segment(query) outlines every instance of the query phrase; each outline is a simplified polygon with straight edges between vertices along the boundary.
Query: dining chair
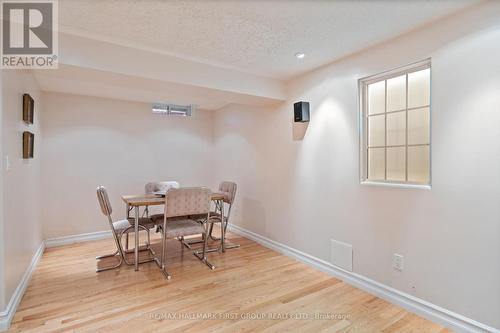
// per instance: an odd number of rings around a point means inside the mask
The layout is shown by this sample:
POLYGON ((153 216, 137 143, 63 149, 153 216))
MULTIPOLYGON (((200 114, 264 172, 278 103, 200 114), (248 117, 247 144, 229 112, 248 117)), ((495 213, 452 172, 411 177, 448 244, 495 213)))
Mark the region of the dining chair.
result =
MULTIPOLYGON (((211 212, 208 220, 209 226, 209 238, 216 241, 221 241, 220 249, 230 249, 239 247, 239 244, 221 244, 226 241, 222 239, 222 238, 226 233, 231 212, 236 195, 237 185, 235 182, 223 181, 219 184, 218 192, 223 194, 224 196, 223 200, 215 202, 215 209, 211 212), (212 236, 213 228, 215 223, 221 223, 221 238, 219 238, 212 236), (221 219, 221 211, 222 213, 221 205, 225 204, 229 205, 224 211, 224 217, 221 219)), ((200 240, 187 240, 183 239, 182 241, 185 246, 191 249, 190 245, 204 242, 203 238, 200 240)), ((207 252, 219 251, 219 247, 214 249, 208 249, 207 252)))
POLYGON ((201 251, 194 251, 193 254, 211 269, 216 268, 206 259, 206 252, 208 236, 208 224, 190 218, 190 216, 196 216, 205 215, 207 222, 210 213, 211 191, 207 188, 200 187, 196 188, 188 188, 170 189, 166 195, 165 210, 163 216, 163 221, 157 217, 155 222, 161 225, 162 240, 161 265, 162 271, 168 280, 172 277, 166 270, 167 246, 167 239, 177 239, 189 236, 202 234, 205 241, 201 251))
MULTIPOLYGON (((235 198, 236 195, 237 185, 235 182, 224 181, 219 184, 218 192, 224 194, 224 200, 218 204, 227 204, 228 206, 227 212, 224 217, 223 222, 224 220, 224 232, 226 232, 229 219, 235 198)), ((211 212, 210 217, 212 221, 210 229, 210 237, 212 238, 218 240, 214 237, 212 237, 213 225, 215 223, 222 221, 220 213, 221 212, 220 205, 219 208, 216 204, 215 210, 211 212)))
MULTIPOLYGON (((150 182, 145 185, 145 194, 152 194, 156 192, 163 192, 165 193, 169 190, 173 188, 178 188, 180 187, 179 182, 175 181, 163 181, 159 182, 150 182)), ((150 209, 158 208, 160 207, 155 207, 149 208, 147 205, 143 214, 144 217, 144 213, 148 217, 150 213, 150 209)), ((163 212, 154 210, 153 213, 159 214, 163 214, 163 212)))
MULTIPOLYGON (((123 220, 113 221, 111 214, 113 212, 107 191, 102 185, 97 188, 97 197, 102 212, 108 219, 109 226, 111 230, 116 247, 116 251, 111 254, 103 255, 96 257, 97 260, 112 257, 119 257, 119 261, 115 266, 107 268, 97 268, 97 272, 118 268, 124 262, 128 265, 133 265, 134 263, 129 262, 126 257, 126 254, 132 251, 125 250, 121 245, 121 240, 124 234, 128 235, 129 233, 134 232, 134 219, 131 218, 123 220)), ((155 254, 150 245, 150 234, 149 229, 155 226, 153 220, 149 218, 139 218, 139 229, 147 232, 147 241, 145 245, 145 249, 141 249, 141 251, 149 251, 153 258, 141 261, 139 263, 149 262, 153 260, 155 254)))
POLYGON ((150 182, 145 185, 145 192, 146 194, 150 194, 157 191, 165 191, 165 192, 172 188, 179 188, 180 186, 178 182, 176 181, 164 181, 160 182, 150 182))

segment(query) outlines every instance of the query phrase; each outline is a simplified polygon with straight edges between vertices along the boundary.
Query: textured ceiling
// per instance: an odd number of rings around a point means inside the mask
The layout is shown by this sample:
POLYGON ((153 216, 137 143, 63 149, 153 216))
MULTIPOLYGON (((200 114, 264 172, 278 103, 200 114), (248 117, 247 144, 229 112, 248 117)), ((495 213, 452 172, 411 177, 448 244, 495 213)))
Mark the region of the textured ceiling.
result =
POLYGON ((281 79, 286 79, 317 67, 420 26, 473 4, 474 0, 412 0, 402 1, 392 0, 354 1, 201 1, 105 0, 60 0, 60 29, 66 32, 136 47, 147 48, 201 62, 281 79), (305 59, 299 61, 293 55, 299 51, 307 53, 305 59))

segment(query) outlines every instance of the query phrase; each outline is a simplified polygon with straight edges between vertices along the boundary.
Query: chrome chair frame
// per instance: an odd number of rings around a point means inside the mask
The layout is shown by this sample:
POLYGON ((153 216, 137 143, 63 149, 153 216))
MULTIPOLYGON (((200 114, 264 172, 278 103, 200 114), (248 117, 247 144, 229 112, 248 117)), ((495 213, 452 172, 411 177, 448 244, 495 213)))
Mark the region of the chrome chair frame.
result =
MULTIPOLYGON (((97 268, 95 272, 100 272, 115 269, 119 267, 124 263, 130 266, 135 264, 133 262, 129 262, 126 257, 126 254, 134 251, 124 250, 121 243, 124 234, 127 234, 127 247, 128 245, 128 235, 132 229, 133 231, 135 226, 131 225, 124 229, 118 234, 113 224, 112 216, 112 209, 107 192, 103 186, 99 186, 97 189, 97 197, 103 214, 107 216, 109 225, 111 229, 114 241, 117 248, 115 252, 111 254, 102 255, 96 257, 96 260, 112 257, 118 257, 119 261, 117 264, 111 267, 103 268, 97 268)), ((153 261, 155 256, 155 253, 150 246, 150 236, 149 229, 145 226, 139 224, 139 228, 147 232, 148 239, 146 243, 146 247, 139 251, 148 251, 154 257, 137 262, 140 264, 153 261)))
MULTIPOLYGON (((208 234, 211 240, 216 241, 220 241, 219 247, 210 249, 207 249, 207 252, 214 252, 218 251, 225 252, 226 249, 231 249, 240 247, 239 244, 226 243, 225 236, 229 219, 236 194, 237 188, 237 184, 233 182, 224 181, 219 184, 219 192, 229 194, 229 200, 226 199, 215 202, 215 207, 214 211, 217 215, 208 217, 208 222, 210 225, 209 233, 208 234), (221 237, 217 238, 212 235, 214 223, 221 223, 221 237), (224 205, 226 203, 229 205, 226 216, 224 213, 224 205), (227 187, 229 187, 230 191, 226 191, 227 187)), ((192 250, 191 245, 205 242, 203 236, 201 240, 191 240, 180 239, 183 245, 192 250)))

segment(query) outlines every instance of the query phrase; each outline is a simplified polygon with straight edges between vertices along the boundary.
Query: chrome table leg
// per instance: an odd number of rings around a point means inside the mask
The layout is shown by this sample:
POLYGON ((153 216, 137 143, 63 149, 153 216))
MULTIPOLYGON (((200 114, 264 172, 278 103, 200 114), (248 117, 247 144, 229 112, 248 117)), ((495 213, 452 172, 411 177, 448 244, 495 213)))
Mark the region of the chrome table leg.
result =
POLYGON ((224 203, 221 199, 220 206, 221 225, 221 250, 223 254, 225 251, 225 236, 224 217, 224 203))
POLYGON ((139 208, 137 205, 135 208, 135 223, 134 227, 135 239, 135 247, 134 251, 135 263, 135 271, 138 271, 139 267, 139 219, 139 208))
POLYGON ((164 218, 163 226, 162 231, 162 240, 161 257, 160 266, 162 274, 164 275, 167 280, 171 280, 171 276, 166 270, 166 243, 166 230, 167 232, 166 218, 164 218))
MULTIPOLYGON (((129 204, 126 204, 126 217, 125 217, 128 221, 130 214, 130 209, 129 204)), ((128 250, 129 248, 129 236, 127 232, 125 246, 125 250, 128 250)))

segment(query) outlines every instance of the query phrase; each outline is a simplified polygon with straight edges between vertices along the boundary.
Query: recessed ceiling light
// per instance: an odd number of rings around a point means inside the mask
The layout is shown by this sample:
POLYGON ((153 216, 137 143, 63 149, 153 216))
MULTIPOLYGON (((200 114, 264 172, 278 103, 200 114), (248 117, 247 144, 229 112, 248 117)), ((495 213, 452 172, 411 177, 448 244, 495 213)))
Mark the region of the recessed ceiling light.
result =
POLYGON ((295 57, 298 59, 303 59, 305 56, 305 54, 301 52, 299 52, 295 54, 295 57))

